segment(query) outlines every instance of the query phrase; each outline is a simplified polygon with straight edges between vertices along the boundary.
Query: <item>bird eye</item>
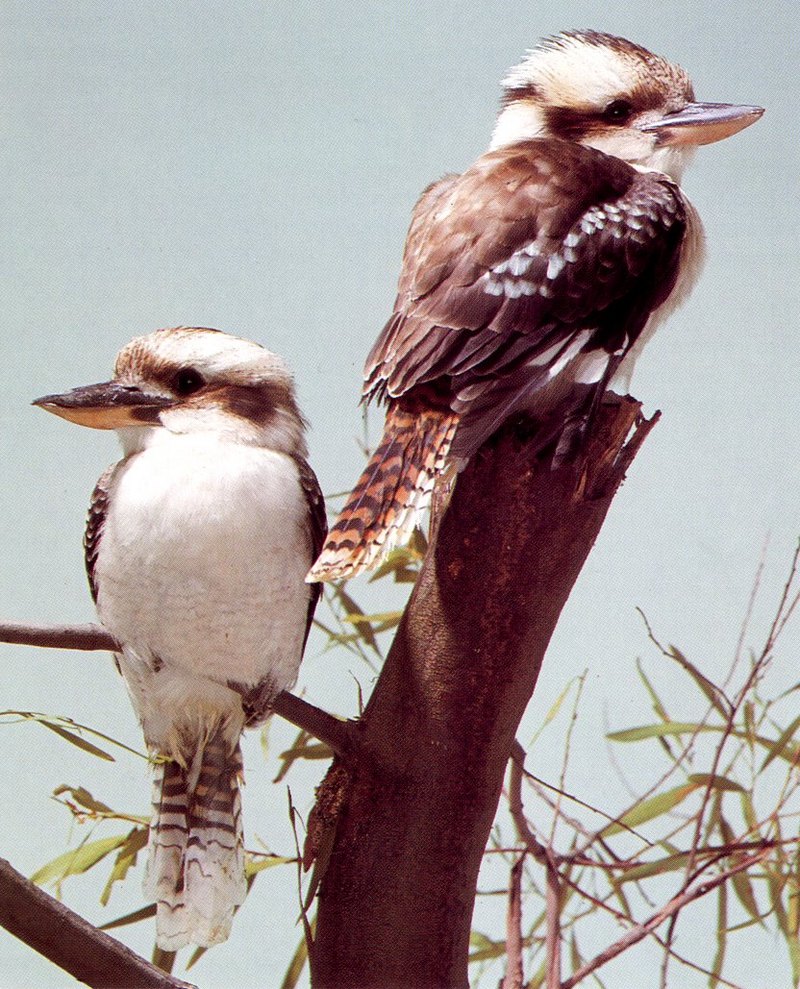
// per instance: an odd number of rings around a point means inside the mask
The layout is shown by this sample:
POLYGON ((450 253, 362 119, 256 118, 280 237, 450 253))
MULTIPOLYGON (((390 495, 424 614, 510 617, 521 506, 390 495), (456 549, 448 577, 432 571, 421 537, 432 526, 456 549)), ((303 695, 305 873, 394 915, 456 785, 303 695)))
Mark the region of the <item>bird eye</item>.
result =
POLYGON ((174 392, 180 396, 188 396, 198 391, 205 383, 204 379, 200 373, 193 368, 189 367, 180 369, 173 377, 171 382, 171 386, 174 392))
POLYGON ((603 119, 611 123, 623 123, 627 121, 631 115, 633 109, 631 104, 627 101, 623 100, 613 100, 608 103, 603 112, 603 119))

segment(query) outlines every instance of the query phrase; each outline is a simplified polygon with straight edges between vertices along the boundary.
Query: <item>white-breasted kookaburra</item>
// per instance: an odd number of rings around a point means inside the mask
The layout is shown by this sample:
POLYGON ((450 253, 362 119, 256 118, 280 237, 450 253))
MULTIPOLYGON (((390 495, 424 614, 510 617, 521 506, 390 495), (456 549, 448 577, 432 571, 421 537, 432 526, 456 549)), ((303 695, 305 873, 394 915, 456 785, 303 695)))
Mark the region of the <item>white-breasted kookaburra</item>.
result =
POLYGON ((511 415, 526 413, 536 425, 533 442, 559 456, 573 445, 593 404, 605 390, 626 391, 634 360, 651 332, 690 293, 703 258, 703 231, 696 213, 678 183, 695 147, 728 137, 757 120, 763 111, 757 107, 697 102, 685 70, 625 39, 591 31, 573 31, 543 41, 504 79, 504 97, 489 150, 461 175, 448 175, 425 190, 416 206, 408 234, 394 311, 366 360, 363 397, 384 402, 388 410, 382 439, 345 505, 307 579, 315 581, 348 577, 375 565, 408 536, 439 479, 458 470, 511 415))
POLYGON ((233 913, 246 891, 239 783, 242 770, 240 737, 244 728, 264 722, 278 693, 295 683, 319 590, 303 580, 323 541, 326 529, 324 505, 316 478, 306 460, 305 423, 296 403, 293 380, 282 359, 253 342, 207 328, 173 328, 134 339, 118 355, 112 381, 38 399, 35 404, 75 423, 118 432, 125 456, 102 475, 93 493, 85 537, 85 556, 90 585, 101 622, 121 647, 115 658, 126 683, 156 767, 145 892, 157 903, 157 943, 168 951, 190 943, 207 947, 228 937, 233 913))

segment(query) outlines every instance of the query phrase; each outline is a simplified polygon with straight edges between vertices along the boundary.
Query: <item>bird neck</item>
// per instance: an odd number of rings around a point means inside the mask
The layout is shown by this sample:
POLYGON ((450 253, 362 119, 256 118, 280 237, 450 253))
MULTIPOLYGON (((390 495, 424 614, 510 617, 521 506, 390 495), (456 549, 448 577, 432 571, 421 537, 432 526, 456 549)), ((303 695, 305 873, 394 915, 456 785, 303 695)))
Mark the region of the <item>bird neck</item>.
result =
POLYGON ((525 140, 547 136, 547 132, 543 115, 539 107, 528 101, 519 101, 511 103, 503 108, 497 118, 488 151, 492 151, 525 140))

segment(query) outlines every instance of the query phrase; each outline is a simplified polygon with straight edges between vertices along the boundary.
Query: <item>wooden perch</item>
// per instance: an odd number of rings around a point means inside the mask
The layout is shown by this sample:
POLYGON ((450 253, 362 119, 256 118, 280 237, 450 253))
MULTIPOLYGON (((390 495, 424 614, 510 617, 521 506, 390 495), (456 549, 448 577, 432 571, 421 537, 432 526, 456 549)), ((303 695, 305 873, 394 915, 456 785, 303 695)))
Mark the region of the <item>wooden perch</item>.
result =
POLYGON ((21 875, 5 859, 0 859, 0 924, 45 957, 68 972, 77 980, 97 989, 197 989, 193 985, 169 975, 149 963, 109 935, 99 930, 21 875))
POLYGON ((550 637, 630 462, 657 419, 642 420, 639 403, 629 398, 603 404, 592 423, 585 456, 579 463, 554 470, 528 453, 514 426, 508 426, 476 456, 460 476, 379 679, 360 722, 358 752, 336 776, 338 817, 333 823, 332 849, 320 889, 316 937, 311 956, 314 989, 450 989, 467 987, 469 937, 478 872, 496 809, 516 729, 532 694, 550 637))
MULTIPOLYGON (((88 651, 115 651, 119 649, 117 642, 102 626, 94 624, 34 626, 20 623, 0 623, 0 642, 42 647, 88 651)), ((349 752, 354 740, 351 722, 341 720, 285 691, 277 696, 273 704, 273 711, 288 721, 329 745, 334 752, 344 755, 349 752)))

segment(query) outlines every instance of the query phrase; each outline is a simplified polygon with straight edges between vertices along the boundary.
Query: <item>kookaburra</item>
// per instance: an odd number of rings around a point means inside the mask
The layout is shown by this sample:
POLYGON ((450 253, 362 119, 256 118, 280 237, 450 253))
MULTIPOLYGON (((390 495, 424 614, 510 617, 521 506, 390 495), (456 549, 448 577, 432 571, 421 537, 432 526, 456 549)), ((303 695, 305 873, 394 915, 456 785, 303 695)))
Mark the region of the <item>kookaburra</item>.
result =
POLYGON ((394 310, 367 359, 362 397, 388 406, 383 438, 346 503, 308 580, 345 578, 374 565, 408 536, 438 480, 460 469, 501 424, 514 414, 527 414, 536 425, 533 441, 560 461, 579 438, 589 411, 607 388, 625 392, 636 355, 657 325, 688 295, 698 275, 703 255, 703 231, 696 213, 677 183, 696 146, 724 139, 759 119, 763 111, 757 107, 697 102, 685 70, 625 39, 591 31, 574 31, 544 40, 505 76, 503 101, 489 150, 461 175, 448 175, 425 190, 415 208, 407 239, 394 310))
POLYGON ((91 590, 102 623, 120 645, 116 658, 155 762, 154 809, 144 890, 157 904, 157 943, 166 951, 190 943, 206 947, 227 938, 234 910, 246 893, 239 785, 242 766, 239 740, 244 728, 264 722, 278 693, 295 683, 318 594, 303 578, 325 540, 325 508, 316 478, 306 460, 305 424, 297 405, 292 378, 283 360, 255 343, 207 328, 163 329, 133 340, 118 354, 113 380, 38 399, 34 404, 78 424, 117 431, 125 456, 102 475, 92 497, 85 538, 85 557, 91 590))

